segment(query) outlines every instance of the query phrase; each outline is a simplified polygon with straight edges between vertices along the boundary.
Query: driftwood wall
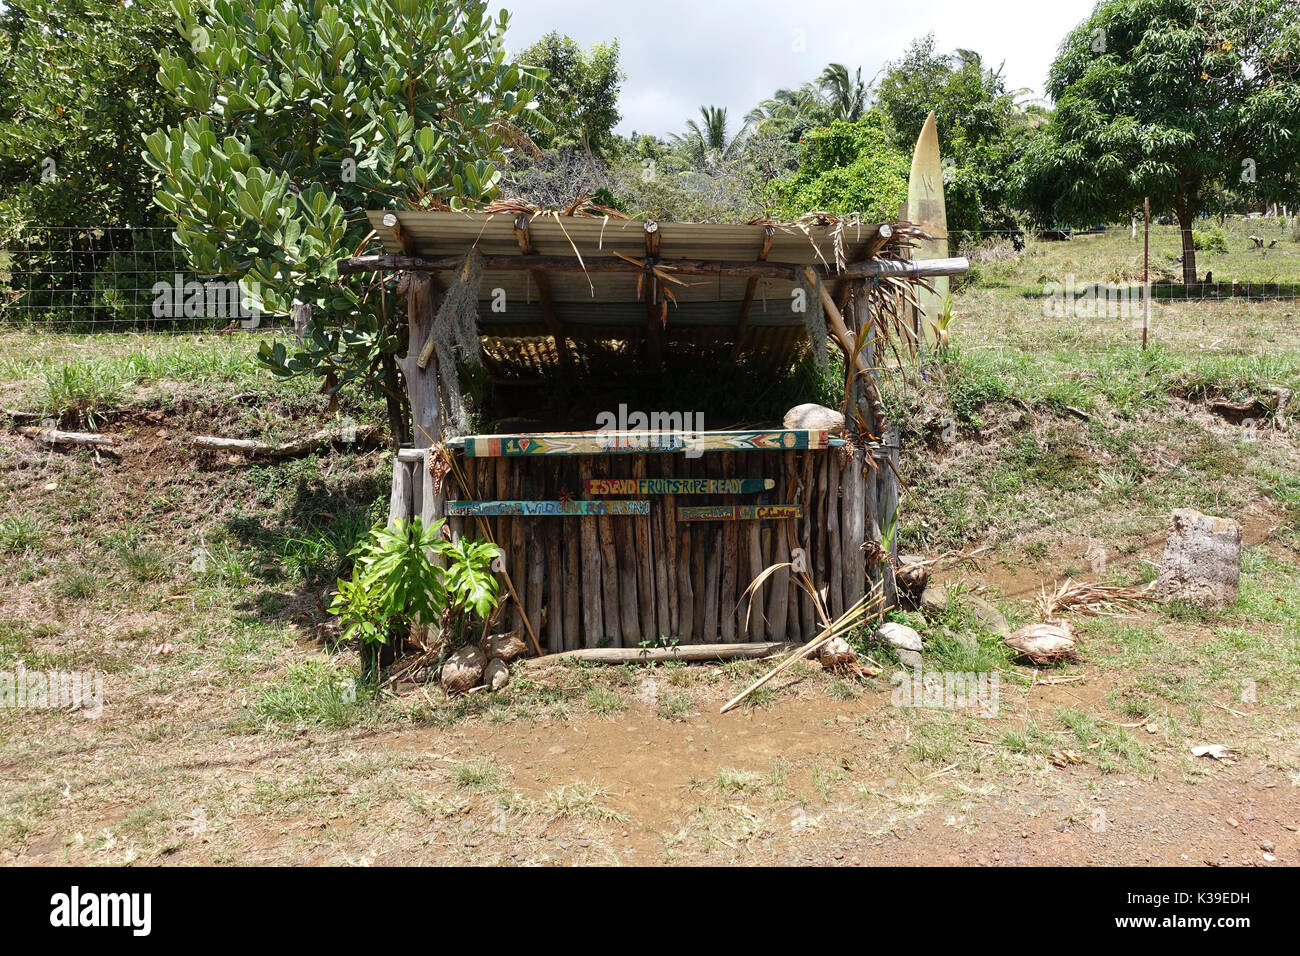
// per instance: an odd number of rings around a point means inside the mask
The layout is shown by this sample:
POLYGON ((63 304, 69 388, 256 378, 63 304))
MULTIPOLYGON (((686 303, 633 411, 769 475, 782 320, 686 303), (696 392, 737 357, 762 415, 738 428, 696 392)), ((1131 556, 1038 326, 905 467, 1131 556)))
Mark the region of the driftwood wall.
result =
POLYGON ((442 500, 582 500, 588 478, 771 478, 776 487, 760 494, 627 496, 650 500, 649 516, 516 517, 449 517, 451 532, 494 539, 505 552, 504 565, 519 601, 507 600, 507 625, 522 628, 524 614, 546 652, 601 646, 634 647, 643 641, 676 639, 680 643, 803 641, 815 635, 819 623, 812 601, 785 570, 768 579, 751 608, 741 594, 764 567, 802 559, 833 618, 877 581, 893 603, 893 574, 880 546, 891 530, 897 502, 897 432, 890 432, 880 445, 792 451, 714 452, 693 459, 680 454, 624 454, 479 458, 457 456, 468 487, 460 489, 450 475, 442 499, 426 494, 425 450, 406 449, 395 459, 391 518, 421 515, 426 522, 442 515, 442 500), (678 505, 798 504, 804 509, 800 519, 689 522, 677 520, 678 505))

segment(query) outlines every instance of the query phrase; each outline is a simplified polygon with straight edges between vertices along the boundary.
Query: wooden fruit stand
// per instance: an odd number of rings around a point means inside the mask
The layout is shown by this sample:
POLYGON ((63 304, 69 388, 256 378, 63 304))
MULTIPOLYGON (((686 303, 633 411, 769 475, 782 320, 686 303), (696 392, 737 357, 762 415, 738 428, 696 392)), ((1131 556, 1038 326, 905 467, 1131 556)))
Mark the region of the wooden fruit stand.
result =
MULTIPOLYGON (((402 363, 416 414, 415 441, 395 456, 390 517, 446 518, 451 533, 492 538, 505 551, 500 570, 510 623, 531 633, 546 654, 595 647, 808 640, 821 627, 815 603, 786 568, 771 577, 750 601, 744 590, 766 567, 787 563, 807 574, 832 618, 876 585, 892 604, 898 434, 886 419, 875 380, 876 354, 910 317, 908 289, 931 275, 964 272, 961 259, 915 264, 903 258, 917 232, 906 224, 823 223, 731 225, 657 223, 511 209, 470 214, 430 211, 370 214, 385 254, 344 260, 340 271, 401 270, 409 275, 410 348, 402 363), (479 356, 492 387, 534 397, 581 372, 598 381, 607 355, 635 353, 650 377, 674 375, 675 356, 687 354, 779 372, 809 350, 816 326, 786 303, 811 295, 846 366, 842 428, 806 428, 779 422, 742 422, 727 428, 600 429, 577 416, 564 427, 457 434, 445 373, 450 361, 433 353, 446 303, 475 273, 479 356)), ((587 388, 584 408, 613 409, 620 386, 612 374, 609 389, 587 388)), ((709 389, 702 388, 696 407, 708 418, 709 389)))

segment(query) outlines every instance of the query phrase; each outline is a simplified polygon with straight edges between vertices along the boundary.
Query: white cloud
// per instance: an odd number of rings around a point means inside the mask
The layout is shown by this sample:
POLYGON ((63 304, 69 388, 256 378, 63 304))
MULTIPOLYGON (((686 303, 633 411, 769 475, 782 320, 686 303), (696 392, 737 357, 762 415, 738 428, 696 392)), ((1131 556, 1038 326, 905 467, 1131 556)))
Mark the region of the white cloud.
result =
POLYGON ((750 108, 778 88, 795 86, 816 76, 827 62, 841 62, 871 78, 890 60, 900 56, 912 39, 934 31, 939 50, 976 49, 992 67, 1005 62, 1004 76, 1010 89, 1026 87, 1040 94, 1057 47, 1068 31, 1090 13, 1095 0, 1001 0, 995 3, 966 0, 926 0, 905 5, 822 0, 748 0, 661 0, 653 4, 607 0, 493 0, 494 11, 504 5, 513 14, 507 44, 516 52, 552 29, 585 44, 619 38, 622 66, 627 76, 622 88, 620 132, 677 133, 703 104, 726 106, 736 127, 750 108))

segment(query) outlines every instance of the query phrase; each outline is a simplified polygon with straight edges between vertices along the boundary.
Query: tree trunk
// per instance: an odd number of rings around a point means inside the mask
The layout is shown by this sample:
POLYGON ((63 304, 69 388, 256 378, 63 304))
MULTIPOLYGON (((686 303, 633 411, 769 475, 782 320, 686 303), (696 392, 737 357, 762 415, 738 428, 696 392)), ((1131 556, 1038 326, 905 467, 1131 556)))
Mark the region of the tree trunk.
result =
POLYGON ((1186 201, 1175 201, 1175 213, 1179 224, 1182 243, 1182 251, 1183 255, 1182 268, 1184 285, 1189 287, 1197 283, 1197 277, 1194 242, 1192 228, 1194 221, 1194 216, 1186 201))

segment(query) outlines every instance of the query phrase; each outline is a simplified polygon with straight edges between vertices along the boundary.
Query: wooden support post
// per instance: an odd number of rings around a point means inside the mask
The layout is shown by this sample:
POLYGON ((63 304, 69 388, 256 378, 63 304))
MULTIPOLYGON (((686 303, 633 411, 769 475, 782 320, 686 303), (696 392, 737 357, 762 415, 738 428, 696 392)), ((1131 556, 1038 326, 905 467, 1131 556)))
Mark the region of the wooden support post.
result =
POLYGON ((393 528, 397 521, 408 522, 412 515, 413 504, 412 493, 412 464, 399 460, 395 455, 393 462, 393 475, 391 488, 388 527, 393 528))
MULTIPOLYGON (((678 575, 676 565, 677 532, 676 527, 676 495, 666 495, 659 511, 659 524, 655 525, 658 538, 656 546, 658 599, 657 606, 660 632, 665 637, 677 637, 679 633, 678 575)), ((674 478, 674 460, 672 456, 656 456, 662 477, 674 478)))
MULTIPOLYGON (((601 516, 596 519, 600 543, 602 600, 604 627, 604 636, 610 638, 616 646, 621 646, 623 637, 620 613, 620 594, 619 585, 621 569, 616 544, 614 519, 608 516, 601 516)), ((598 477, 610 477, 611 466, 608 457, 595 461, 598 477)))
MULTIPOLYGON (((770 640, 785 639, 789 633, 788 611, 790 576, 788 568, 782 568, 767 579, 764 587, 767 592, 767 633, 770 640)), ((773 522, 771 530, 772 550, 768 557, 766 566, 788 563, 790 558, 786 522, 773 522)), ((775 468, 777 484, 773 499, 778 503, 788 503, 789 484, 788 470, 784 465, 784 453, 774 460, 782 467, 775 468)))
POLYGON ((841 481, 844 468, 844 458, 839 451, 827 452, 827 486, 825 516, 826 539, 828 608, 833 620, 839 618, 846 608, 843 581, 842 545, 840 527, 842 510, 841 501, 841 481))
MULTIPOLYGON (((646 360, 651 369, 658 369, 663 365, 664 351, 663 339, 666 302, 658 286, 658 280, 651 270, 647 270, 644 279, 645 285, 644 294, 647 313, 646 336, 646 360)), ((647 260, 653 261, 659 257, 660 241, 659 224, 653 220, 648 220, 644 223, 645 239, 645 249, 647 260)))
MULTIPOLYGON (((656 569, 655 553, 652 548, 651 515, 643 517, 633 517, 626 523, 631 525, 630 529, 636 565, 637 625, 640 640, 654 640, 659 634, 656 619, 655 581, 656 569)), ((635 455, 631 463, 631 473, 634 478, 647 478, 647 455, 635 455)))
POLYGON ((897 471, 900 461, 900 434, 898 428, 891 428, 883 437, 889 462, 882 462, 879 480, 880 496, 879 519, 883 530, 888 534, 889 540, 888 552, 890 565, 883 570, 884 603, 887 608, 898 604, 894 571, 898 565, 898 521, 899 487, 897 471))
MULTIPOLYGON (((596 647, 607 633, 602 610, 602 558, 597 517, 581 517, 580 530, 582 577, 581 582, 583 626, 583 642, 585 647, 596 647)), ((578 473, 580 482, 585 486, 585 481, 593 476, 593 459, 584 457, 578 460, 578 473)))
MULTIPOLYGON (((568 371, 572 366, 570 344, 566 328, 555 309, 548 275, 543 269, 535 268, 528 271, 538 290, 538 299, 545 323, 555 342, 557 357, 561 370, 568 371)), ((520 213, 514 220, 514 231, 516 239, 522 253, 529 256, 535 255, 536 251, 529 228, 529 217, 520 213)))
MULTIPOLYGON (((720 634, 722 642, 733 642, 736 638, 736 612, 738 565, 741 561, 740 546, 740 529, 738 521, 723 522, 722 533, 722 544, 720 558, 723 565, 719 603, 720 625, 720 634)), ((722 453, 719 462, 724 478, 733 478, 736 474, 736 453, 722 453)), ((744 503, 743 497, 726 495, 723 503, 744 503)))
MULTIPOLYGON (((750 276, 747 280, 745 292, 742 301, 738 318, 736 337, 732 354, 733 361, 739 357, 743 350, 748 324, 750 310, 759 280, 757 276, 750 276)), ((770 225, 764 228, 764 237, 757 255, 757 261, 765 261, 770 251, 775 234, 775 227, 770 225)))
MULTIPOLYGON (((760 522, 752 521, 745 524, 744 558, 746 570, 741 589, 745 590, 762 572, 765 566, 762 544, 760 522)), ((761 590, 756 598, 752 593, 745 601, 740 620, 746 628, 746 635, 749 641, 761 641, 765 635, 764 608, 763 595, 761 590)), ((766 464, 770 456, 761 455, 757 456, 745 456, 742 460, 750 463, 751 474, 767 478, 766 464)))
MULTIPOLYGON (((692 541, 692 530, 690 522, 676 522, 677 546, 678 627, 675 634, 683 644, 692 641, 695 635, 695 611, 696 607, 693 578, 692 541)), ((689 459, 678 459, 677 474, 681 477, 690 477, 691 466, 689 459)))

